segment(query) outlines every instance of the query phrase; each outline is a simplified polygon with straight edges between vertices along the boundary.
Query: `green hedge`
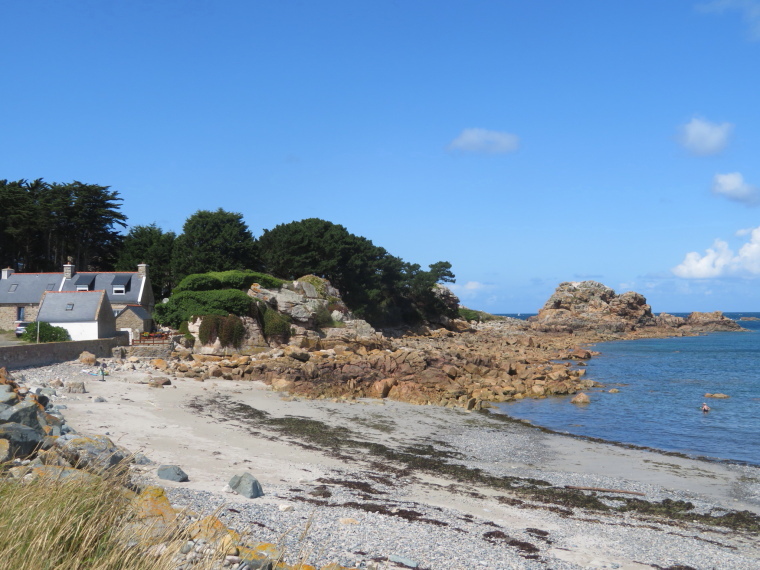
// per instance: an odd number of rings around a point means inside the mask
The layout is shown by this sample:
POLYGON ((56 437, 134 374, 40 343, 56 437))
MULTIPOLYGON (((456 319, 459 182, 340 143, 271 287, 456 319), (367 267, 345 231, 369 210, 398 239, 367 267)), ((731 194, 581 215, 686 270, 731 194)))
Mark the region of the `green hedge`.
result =
POLYGON ((185 291, 206 291, 222 289, 233 289, 246 290, 254 283, 259 283, 263 288, 272 289, 279 289, 286 281, 262 273, 251 271, 230 270, 222 272, 211 272, 203 274, 193 274, 184 278, 174 290, 174 294, 185 291))
POLYGON ((190 321, 192 316, 211 315, 226 316, 230 314, 241 316, 254 316, 254 302, 245 292, 234 289, 221 289, 223 290, 200 291, 185 291, 173 294, 167 303, 155 305, 154 318, 158 323, 176 328, 184 321, 190 321))

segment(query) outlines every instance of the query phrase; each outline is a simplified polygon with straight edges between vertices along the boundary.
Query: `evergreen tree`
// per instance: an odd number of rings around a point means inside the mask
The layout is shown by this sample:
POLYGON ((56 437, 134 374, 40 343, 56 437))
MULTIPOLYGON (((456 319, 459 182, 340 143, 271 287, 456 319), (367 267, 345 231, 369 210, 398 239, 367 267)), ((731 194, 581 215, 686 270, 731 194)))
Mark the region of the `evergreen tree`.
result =
POLYGON ((170 231, 165 233, 154 223, 146 226, 139 225, 132 227, 124 239, 116 264, 116 271, 135 271, 138 265, 144 263, 149 265, 150 279, 155 299, 160 300, 169 296, 175 284, 173 277, 171 265, 173 247, 176 237, 175 233, 170 231))
POLYGON ((256 269, 258 265, 256 249, 252 235, 239 213, 228 212, 220 208, 216 211, 200 210, 188 218, 183 227, 183 232, 174 242, 172 257, 172 270, 176 283, 189 274, 241 269, 256 269))

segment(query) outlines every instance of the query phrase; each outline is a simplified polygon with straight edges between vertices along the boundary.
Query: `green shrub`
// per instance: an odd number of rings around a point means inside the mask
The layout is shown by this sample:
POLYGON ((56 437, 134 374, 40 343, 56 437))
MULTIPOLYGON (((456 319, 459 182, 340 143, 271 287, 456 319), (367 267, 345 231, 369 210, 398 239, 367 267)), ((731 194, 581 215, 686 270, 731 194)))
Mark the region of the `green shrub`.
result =
POLYGON ((203 345, 214 343, 219 335, 219 331, 221 328, 222 323, 225 317, 220 315, 212 314, 201 316, 201 323, 199 329, 199 337, 200 341, 203 345))
POLYGON ((241 319, 234 315, 221 316, 219 315, 205 315, 201 317, 201 324, 199 328, 199 338, 202 344, 209 344, 214 343, 218 338, 222 347, 228 347, 239 348, 245 336, 245 327, 241 319))
POLYGON ((174 294, 186 291, 206 291, 224 289, 233 289, 246 290, 254 283, 259 283, 262 287, 270 289, 278 289, 286 282, 269 275, 252 271, 231 270, 222 272, 211 272, 203 274, 193 274, 184 278, 174 290, 174 294))
POLYGON ((498 317, 483 311, 479 311, 470 309, 463 307, 459 307, 458 312, 459 317, 465 320, 470 321, 485 322, 494 320, 498 320, 498 317))
POLYGON ((208 291, 185 291, 173 294, 167 303, 159 304, 155 307, 154 318, 159 324, 177 327, 184 321, 188 321, 192 316, 209 315, 215 315, 226 316, 230 314, 242 316, 251 316, 253 312, 254 302, 245 292, 233 289, 224 289, 208 291))
POLYGON ((315 312, 315 324, 317 328, 328 328, 334 326, 334 322, 332 318, 331 312, 327 306, 321 305, 315 312))
POLYGON ((266 308, 263 314, 262 321, 264 337, 269 338, 274 337, 279 337, 285 339, 289 338, 291 331, 290 326, 291 322, 290 318, 270 308, 266 308))
POLYGON ((63 342, 72 340, 66 328, 53 326, 46 322, 32 322, 27 327, 25 331, 21 336, 21 339, 30 342, 37 342, 37 327, 39 324, 39 342, 63 342))
POLYGON ((245 327, 242 321, 238 316, 232 315, 228 315, 221 323, 221 327, 219 331, 219 337, 222 347, 240 348, 240 347, 245 336, 245 327))

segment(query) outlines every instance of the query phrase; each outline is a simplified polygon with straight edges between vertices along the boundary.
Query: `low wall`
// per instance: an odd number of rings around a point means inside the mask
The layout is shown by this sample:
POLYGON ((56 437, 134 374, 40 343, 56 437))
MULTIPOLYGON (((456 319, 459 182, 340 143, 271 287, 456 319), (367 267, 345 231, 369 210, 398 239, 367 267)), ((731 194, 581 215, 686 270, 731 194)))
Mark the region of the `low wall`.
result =
POLYGON ((87 351, 98 357, 111 357, 113 349, 118 346, 127 346, 129 342, 129 335, 119 335, 113 338, 90 340, 34 344, 22 344, 10 346, 0 347, 0 367, 5 367, 9 369, 14 369, 33 366, 42 366, 77 359, 83 351, 87 351))

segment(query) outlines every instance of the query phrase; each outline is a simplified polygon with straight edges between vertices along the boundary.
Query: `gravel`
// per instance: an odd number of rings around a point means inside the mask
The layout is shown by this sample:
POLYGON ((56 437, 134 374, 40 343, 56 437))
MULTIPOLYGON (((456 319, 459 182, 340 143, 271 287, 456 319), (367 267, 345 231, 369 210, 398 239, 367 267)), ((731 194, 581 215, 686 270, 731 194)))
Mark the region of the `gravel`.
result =
MULTIPOLYGON (((274 543, 285 549, 290 563, 302 558, 318 566, 333 562, 358 568, 394 568, 415 567, 433 569, 509 568, 542 569, 678 567, 733 569, 756 568, 760 550, 756 535, 693 523, 668 524, 627 513, 608 514, 575 508, 571 516, 550 510, 537 502, 508 508, 484 497, 462 496, 461 511, 409 499, 414 491, 425 487, 424 477, 396 478, 375 472, 358 462, 315 480, 302 480, 296 485, 271 485, 264 489, 265 498, 248 500, 233 494, 201 492, 173 486, 166 491, 174 505, 199 514, 216 514, 225 524, 256 541, 274 543), (372 492, 355 483, 369 484, 372 492), (376 507, 383 512, 369 512, 376 507)), ((530 427, 511 423, 497 429, 482 424, 450 421, 450 427, 437 434, 435 448, 460 454, 454 462, 492 474, 541 479, 561 488, 566 485, 627 489, 646 493, 647 501, 686 500, 693 502, 697 512, 705 513, 723 508, 694 494, 666 489, 644 482, 596 475, 538 469, 552 452, 545 444, 544 434, 530 427), (509 431, 509 461, 505 461, 505 431, 509 431)), ((14 371, 15 378, 27 386, 44 385, 51 379, 80 380, 85 367, 76 362, 14 371)), ((760 505, 760 471, 753 466, 732 465, 742 480, 732 492, 742 499, 760 505)), ((606 505, 619 505, 619 498, 605 496, 606 505)), ((147 368, 137 362, 133 369, 147 368)))

